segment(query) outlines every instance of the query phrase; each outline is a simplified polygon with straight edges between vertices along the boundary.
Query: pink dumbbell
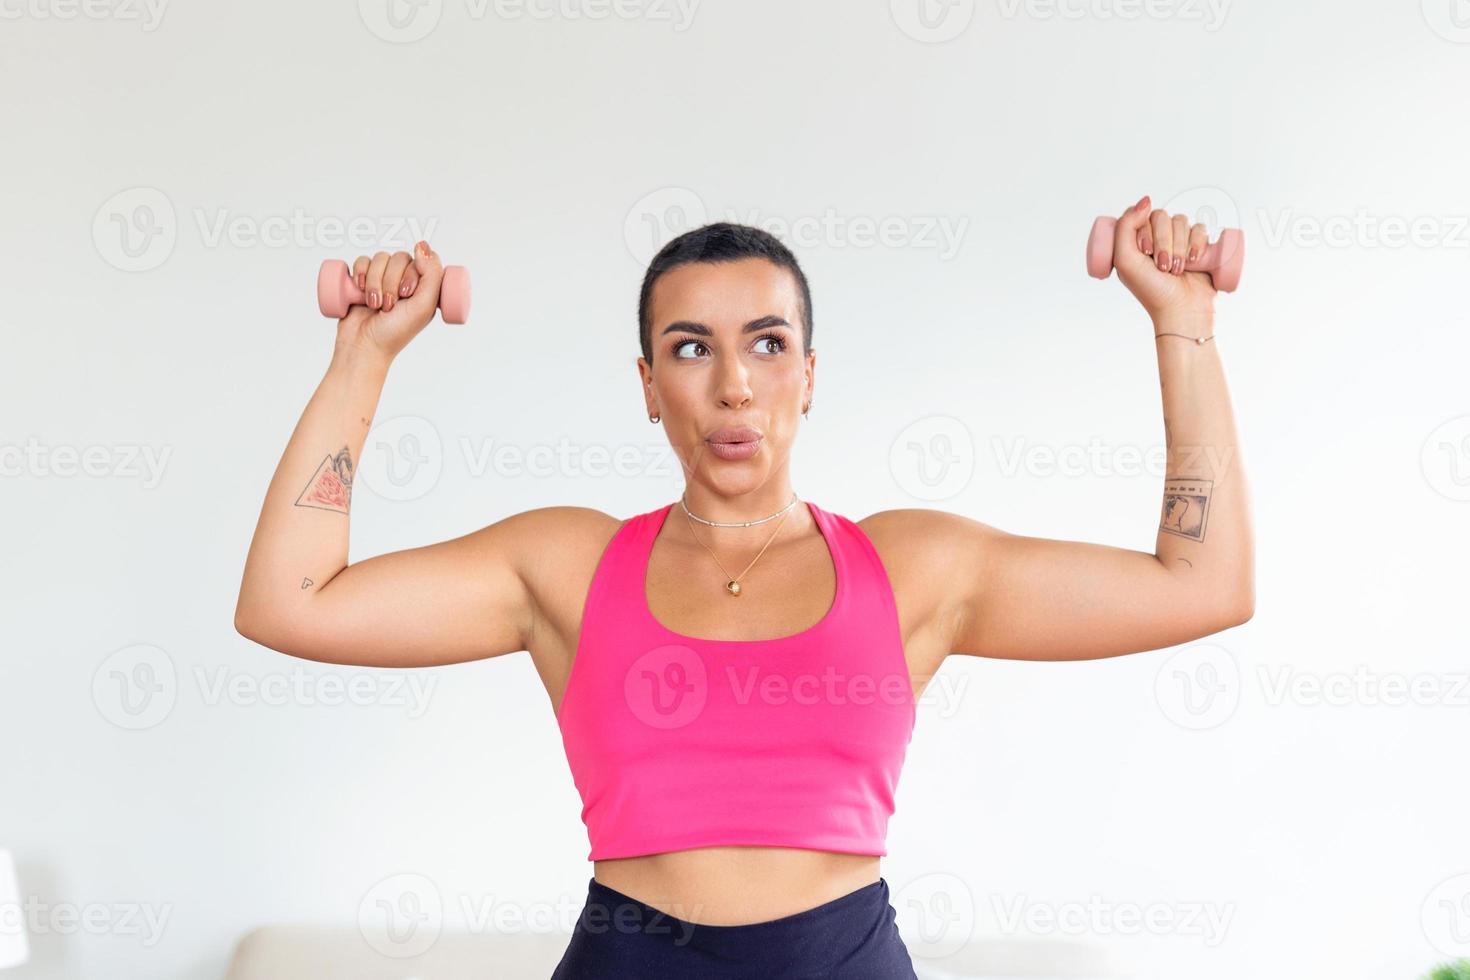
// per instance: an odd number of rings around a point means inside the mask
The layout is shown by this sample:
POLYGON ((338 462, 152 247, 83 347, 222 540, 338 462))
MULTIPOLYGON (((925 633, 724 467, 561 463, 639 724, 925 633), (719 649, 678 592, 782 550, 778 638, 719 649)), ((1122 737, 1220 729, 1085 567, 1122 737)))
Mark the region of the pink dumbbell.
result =
MULTIPOLYGON (((1216 290, 1226 292, 1234 291, 1239 283, 1244 260, 1244 238, 1240 229, 1223 229, 1215 243, 1207 244, 1202 254, 1194 260, 1186 263, 1184 270, 1210 273, 1216 290)), ((1113 270, 1114 240, 1117 218, 1100 215, 1094 223, 1087 244, 1087 270, 1092 277, 1106 279, 1113 270)))
MULTIPOLYGON (((328 259, 322 262, 319 272, 317 289, 320 311, 325 316, 339 319, 345 316, 350 305, 362 305, 366 303, 365 291, 357 288, 345 261, 328 259)), ((445 266, 437 305, 445 323, 462 325, 468 318, 471 294, 470 278, 467 269, 461 266, 445 266)))

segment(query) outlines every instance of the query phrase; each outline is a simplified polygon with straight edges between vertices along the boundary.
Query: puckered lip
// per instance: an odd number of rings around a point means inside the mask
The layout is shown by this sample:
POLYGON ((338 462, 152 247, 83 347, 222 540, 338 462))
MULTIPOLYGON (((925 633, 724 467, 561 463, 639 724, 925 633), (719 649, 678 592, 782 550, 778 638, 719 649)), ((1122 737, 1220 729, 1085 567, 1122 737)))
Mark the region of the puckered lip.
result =
POLYGON ((763 437, 760 430, 751 426, 726 426, 709 433, 705 440, 714 443, 741 443, 755 441, 763 437))

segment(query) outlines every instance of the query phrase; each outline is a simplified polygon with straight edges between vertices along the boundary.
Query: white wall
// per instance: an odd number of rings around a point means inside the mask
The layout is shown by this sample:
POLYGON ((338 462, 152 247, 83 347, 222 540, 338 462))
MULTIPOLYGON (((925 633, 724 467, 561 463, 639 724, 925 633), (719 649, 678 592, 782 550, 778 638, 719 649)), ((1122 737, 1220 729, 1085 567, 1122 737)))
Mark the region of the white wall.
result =
POLYGON ((0 45, 5 155, 0 191, 5 654, 0 661, 0 841, 17 855, 37 977, 217 977, 238 934, 267 920, 353 921, 389 875, 425 875, 446 903, 445 928, 465 926, 463 901, 576 911, 590 875, 584 830, 547 699, 525 654, 412 674, 331 668, 285 658, 235 635, 230 622, 244 556, 270 473, 331 352, 332 326, 313 307, 317 263, 370 250, 333 243, 322 222, 369 219, 375 245, 404 246, 388 218, 431 222, 434 247, 476 276, 472 324, 431 327, 394 366, 362 464, 353 518, 353 559, 452 537, 531 506, 576 502, 627 517, 676 498, 681 484, 637 393, 634 307, 644 259, 667 234, 707 217, 788 227, 814 288, 818 386, 794 476, 799 494, 854 519, 890 507, 941 506, 1016 532, 1153 548, 1160 477, 1010 468, 1010 451, 1157 448, 1163 440, 1156 364, 1146 318, 1118 282, 1084 275, 1081 242, 1094 215, 1118 212, 1141 195, 1245 229, 1249 256, 1241 291, 1220 298, 1218 328, 1255 505, 1259 605, 1251 623, 1197 645, 1092 663, 1035 665, 951 658, 921 711, 883 866, 898 905, 939 892, 975 910, 951 929, 1011 940, 1070 938, 1100 946, 1122 976, 1409 978, 1470 945, 1464 600, 1470 463, 1466 90, 1470 58, 1466 3, 1068 0, 950 0, 919 21, 914 0, 858 4, 625 0, 633 16, 592 17, 590 6, 431 1, 396 34, 377 3, 129 4, 7 0, 0 45), (484 450, 635 446, 637 473, 602 476, 563 464, 540 476, 483 467, 484 450), (889 447, 942 424, 974 473, 934 501, 889 447), (1104 913, 1160 915, 1160 935, 1097 922, 1076 934, 1045 927, 1096 900, 1104 913), (220 220, 256 233, 296 214, 304 230, 276 244, 215 234, 220 220), (367 686, 367 704, 321 704, 330 677, 367 686), (1180 676, 1217 689, 1209 714, 1191 714, 1180 676), (859 226, 892 218, 894 239, 871 244, 859 226), (93 475, 57 472, 93 446, 93 475), (300 681, 278 704, 248 688, 300 681), (1394 679, 1417 683, 1417 703, 1393 703, 1394 679), (417 706, 396 683, 424 684, 417 706))

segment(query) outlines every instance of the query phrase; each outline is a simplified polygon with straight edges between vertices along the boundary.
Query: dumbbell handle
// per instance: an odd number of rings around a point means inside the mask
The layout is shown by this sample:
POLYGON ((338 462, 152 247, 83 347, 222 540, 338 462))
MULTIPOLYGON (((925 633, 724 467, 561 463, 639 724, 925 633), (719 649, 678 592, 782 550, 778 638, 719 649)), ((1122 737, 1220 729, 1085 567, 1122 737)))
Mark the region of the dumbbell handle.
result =
MULTIPOLYGON (((1244 251, 1243 231, 1236 229, 1223 229, 1215 243, 1207 244, 1202 253, 1192 261, 1187 261, 1184 267, 1185 271, 1198 271, 1210 274, 1216 289, 1223 292, 1233 292, 1238 285, 1243 267, 1244 251)), ((1101 215, 1094 222, 1087 245, 1087 268, 1090 275, 1101 280, 1107 278, 1113 269, 1114 243, 1117 219, 1101 215)))
MULTIPOLYGON (((325 316, 339 319, 345 316, 350 305, 366 305, 366 292, 357 287, 345 261, 328 259, 322 262, 319 272, 317 290, 320 311, 325 316)), ((444 323, 465 324, 469 314, 471 291, 468 270, 462 266, 445 266, 437 304, 444 323)))

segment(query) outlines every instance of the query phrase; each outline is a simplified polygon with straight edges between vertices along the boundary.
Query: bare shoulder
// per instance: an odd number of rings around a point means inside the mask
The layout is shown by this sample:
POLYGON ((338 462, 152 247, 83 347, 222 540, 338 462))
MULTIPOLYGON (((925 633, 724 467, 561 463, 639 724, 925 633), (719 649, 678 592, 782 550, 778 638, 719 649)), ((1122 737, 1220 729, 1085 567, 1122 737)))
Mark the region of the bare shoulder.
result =
POLYGON ((876 512, 855 522, 873 542, 887 566, 922 566, 932 570, 936 564, 947 565, 955 561, 973 562, 976 545, 999 541, 1009 535, 999 529, 960 514, 927 508, 901 508, 876 512))
MULTIPOLYGON (((594 566, 604 548, 624 521, 594 508, 575 506, 546 506, 512 514, 477 532, 494 538, 514 555, 518 573, 534 593, 539 586, 562 580, 588 565, 594 566)), ((586 570, 590 578, 592 566, 586 570)))
POLYGON ((493 535, 510 543, 525 546, 521 551, 523 558, 553 557, 550 552, 574 552, 594 546, 599 550, 624 521, 602 511, 588 507, 559 505, 535 508, 510 515, 482 529, 479 534, 493 535))
POLYGON ((879 511, 855 522, 871 540, 888 574, 904 619, 916 625, 937 620, 952 623, 961 614, 966 598, 991 575, 999 550, 996 546, 1009 534, 989 525, 959 514, 929 508, 901 508, 879 511))
POLYGON ((548 633, 563 636, 574 635, 586 593, 604 550, 624 520, 594 508, 575 506, 548 506, 516 513, 484 529, 483 533, 492 533, 502 536, 517 557, 517 571, 531 599, 534 618, 533 637, 547 638, 548 633))

